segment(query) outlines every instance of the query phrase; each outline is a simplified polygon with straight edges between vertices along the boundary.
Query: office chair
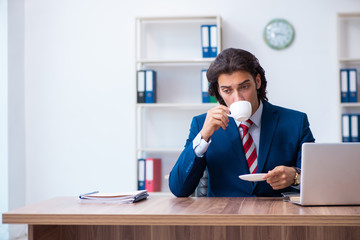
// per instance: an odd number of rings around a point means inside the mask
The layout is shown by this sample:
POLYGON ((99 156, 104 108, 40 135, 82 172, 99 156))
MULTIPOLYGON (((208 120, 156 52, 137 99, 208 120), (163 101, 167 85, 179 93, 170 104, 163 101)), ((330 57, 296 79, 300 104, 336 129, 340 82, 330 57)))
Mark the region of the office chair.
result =
POLYGON ((204 172, 199 182, 199 183, 194 192, 191 196, 194 197, 205 197, 207 196, 208 180, 208 174, 206 168, 204 172))

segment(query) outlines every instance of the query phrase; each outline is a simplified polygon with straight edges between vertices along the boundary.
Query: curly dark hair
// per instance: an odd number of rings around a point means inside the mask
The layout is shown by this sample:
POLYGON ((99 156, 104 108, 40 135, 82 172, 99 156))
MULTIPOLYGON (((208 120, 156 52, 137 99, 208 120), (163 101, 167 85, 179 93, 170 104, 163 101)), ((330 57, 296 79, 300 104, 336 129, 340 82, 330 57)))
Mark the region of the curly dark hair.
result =
POLYGON ((223 99, 220 95, 218 89, 218 77, 222 74, 231 74, 237 71, 248 71, 255 80, 258 73, 261 77, 261 87, 257 91, 258 101, 268 100, 266 96, 266 88, 267 82, 265 76, 265 71, 261 66, 257 58, 251 53, 241 49, 229 48, 222 51, 211 64, 207 72, 207 78, 210 84, 209 87, 209 95, 214 96, 219 103, 226 106, 226 105, 223 99))

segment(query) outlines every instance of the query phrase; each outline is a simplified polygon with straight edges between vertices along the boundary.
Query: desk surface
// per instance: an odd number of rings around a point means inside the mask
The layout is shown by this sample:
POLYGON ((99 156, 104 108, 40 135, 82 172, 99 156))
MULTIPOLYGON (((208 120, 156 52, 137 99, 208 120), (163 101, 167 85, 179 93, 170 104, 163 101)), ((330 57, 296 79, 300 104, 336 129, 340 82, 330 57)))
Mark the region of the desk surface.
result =
POLYGON ((318 225, 329 226, 360 226, 360 206, 338 206, 316 207, 301 207, 288 202, 284 202, 281 198, 180 198, 164 196, 151 196, 146 200, 134 204, 100 203, 89 201, 81 201, 75 197, 59 197, 20 208, 3 214, 3 223, 16 224, 43 225, 165 225, 193 225, 204 226, 208 225, 229 226, 314 226, 318 225))

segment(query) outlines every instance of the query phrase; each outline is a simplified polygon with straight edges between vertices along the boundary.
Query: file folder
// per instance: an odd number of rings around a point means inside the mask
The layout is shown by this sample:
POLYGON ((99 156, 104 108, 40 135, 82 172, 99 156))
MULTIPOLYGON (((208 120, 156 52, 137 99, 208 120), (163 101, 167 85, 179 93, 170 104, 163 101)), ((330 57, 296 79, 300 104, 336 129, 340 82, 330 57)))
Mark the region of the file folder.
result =
POLYGON ((205 103, 209 103, 210 101, 210 97, 208 92, 208 88, 209 84, 206 74, 207 70, 203 69, 202 71, 201 69, 201 80, 202 96, 202 102, 205 103))
POLYGON ((217 25, 209 25, 210 31, 210 57, 216 57, 218 52, 218 42, 217 25))
POLYGON ((145 185, 145 189, 151 192, 161 191, 161 179, 162 173, 161 168, 161 159, 159 158, 147 158, 145 159, 145 163, 146 175, 145 173, 146 180, 145 185))
POLYGON ((201 36, 202 50, 202 54, 203 58, 209 58, 210 56, 210 41, 209 25, 201 25, 201 36))
POLYGON ((350 119, 351 127, 351 142, 359 142, 359 119, 360 115, 356 114, 352 114, 354 115, 351 115, 351 121, 350 119))
POLYGON ((145 159, 143 158, 139 159, 138 160, 138 190, 145 190, 145 159))
POLYGON ((340 72, 340 78, 341 98, 341 102, 345 103, 349 101, 349 88, 348 83, 349 85, 348 77, 348 73, 347 69, 341 69, 340 72))
POLYGON ((349 102, 357 102, 358 100, 358 91, 357 74, 357 69, 348 69, 349 89, 349 102))
POLYGON ((153 70, 146 70, 145 73, 145 86, 146 84, 145 93, 145 103, 156 103, 156 72, 153 70))
POLYGON ((351 127, 350 120, 351 120, 349 114, 343 114, 342 117, 342 141, 345 142, 349 142, 351 141, 350 136, 351 127))
POLYGON ((145 71, 143 70, 138 70, 137 73, 137 103, 145 103, 145 71))

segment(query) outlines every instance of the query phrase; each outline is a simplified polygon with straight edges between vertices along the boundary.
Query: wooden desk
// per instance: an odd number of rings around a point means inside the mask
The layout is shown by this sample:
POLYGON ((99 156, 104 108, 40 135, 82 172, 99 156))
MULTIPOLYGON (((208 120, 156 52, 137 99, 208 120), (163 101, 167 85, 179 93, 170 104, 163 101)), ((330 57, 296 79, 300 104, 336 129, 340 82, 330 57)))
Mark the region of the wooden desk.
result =
POLYGON ((152 239, 156 240, 167 239, 207 239, 305 239, 360 239, 360 206, 302 207, 286 202, 279 198, 183 198, 152 196, 147 200, 132 204, 81 202, 75 197, 59 197, 14 210, 3 214, 3 223, 29 225, 29 239, 49 239, 53 240, 62 239, 152 239))

